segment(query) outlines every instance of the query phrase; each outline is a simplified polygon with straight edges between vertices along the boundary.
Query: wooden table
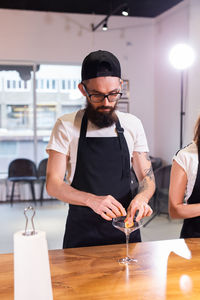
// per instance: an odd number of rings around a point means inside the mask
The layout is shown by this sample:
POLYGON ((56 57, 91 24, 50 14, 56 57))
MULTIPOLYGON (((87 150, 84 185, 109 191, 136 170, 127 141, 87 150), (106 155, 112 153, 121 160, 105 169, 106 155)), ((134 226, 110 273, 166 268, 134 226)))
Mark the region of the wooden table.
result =
MULTIPOLYGON (((99 299, 120 300, 160 299, 200 299, 200 239, 179 239, 175 240, 171 240, 130 244, 130 255, 138 259, 137 263, 133 265, 120 265, 117 260, 125 255, 125 245, 116 245, 59 250, 49 251, 54 300, 87 299, 97 300, 99 299)), ((13 254, 0 254, 0 300, 13 300, 13 254)))

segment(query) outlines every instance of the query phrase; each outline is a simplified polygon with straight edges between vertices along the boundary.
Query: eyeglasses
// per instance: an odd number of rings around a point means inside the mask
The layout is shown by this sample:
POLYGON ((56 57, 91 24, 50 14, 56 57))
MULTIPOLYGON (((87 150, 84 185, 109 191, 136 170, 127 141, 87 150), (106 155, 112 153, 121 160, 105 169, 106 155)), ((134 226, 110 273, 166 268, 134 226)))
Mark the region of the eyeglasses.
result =
POLYGON ((122 93, 120 92, 112 92, 108 94, 89 94, 85 85, 82 82, 83 88, 84 86, 85 91, 91 102, 95 103, 99 103, 104 101, 105 98, 107 98, 109 102, 115 102, 121 99, 122 95, 122 93))

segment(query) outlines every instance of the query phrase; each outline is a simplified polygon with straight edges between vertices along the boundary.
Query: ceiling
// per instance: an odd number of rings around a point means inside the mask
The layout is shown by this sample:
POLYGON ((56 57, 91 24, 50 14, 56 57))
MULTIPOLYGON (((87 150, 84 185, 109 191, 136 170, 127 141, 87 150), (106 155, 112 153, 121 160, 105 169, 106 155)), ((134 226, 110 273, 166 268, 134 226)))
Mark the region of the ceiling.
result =
MULTIPOLYGON (((159 15, 174 6, 183 1, 184 0, 33 0, 35 1, 27 0, 0 0, 0 8, 12 9, 31 10, 43 11, 60 12, 76 13, 91 14, 97 14, 108 15, 112 13, 118 7, 122 4, 127 3, 129 8, 129 16, 142 17, 155 17, 159 15)), ((115 15, 120 15, 121 13, 119 10, 115 15)))

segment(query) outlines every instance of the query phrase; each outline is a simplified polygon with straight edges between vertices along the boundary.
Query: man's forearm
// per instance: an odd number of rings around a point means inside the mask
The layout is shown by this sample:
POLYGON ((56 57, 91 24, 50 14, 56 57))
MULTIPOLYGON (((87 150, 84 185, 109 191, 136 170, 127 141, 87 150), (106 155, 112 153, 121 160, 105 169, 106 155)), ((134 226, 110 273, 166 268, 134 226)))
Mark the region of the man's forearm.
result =
POLYGON ((147 200, 145 200, 148 204, 148 202, 153 195, 155 191, 155 180, 152 168, 151 166, 149 169, 145 170, 146 175, 140 183, 139 181, 138 195, 144 196, 143 197, 147 200))
POLYGON ((46 188, 49 195, 62 201, 67 203, 77 205, 88 206, 88 201, 94 196, 91 194, 86 192, 80 191, 74 188, 62 180, 58 179, 57 178, 53 180, 47 178, 46 188))

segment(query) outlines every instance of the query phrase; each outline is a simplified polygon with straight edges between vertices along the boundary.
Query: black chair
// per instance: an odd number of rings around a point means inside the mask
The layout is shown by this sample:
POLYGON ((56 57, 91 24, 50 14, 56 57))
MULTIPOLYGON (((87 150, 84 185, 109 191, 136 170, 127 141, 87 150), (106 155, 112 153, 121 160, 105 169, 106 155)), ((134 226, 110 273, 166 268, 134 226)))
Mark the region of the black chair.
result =
POLYGON ((152 164, 152 167, 154 171, 162 166, 162 159, 158 157, 155 157, 149 156, 152 164))
POLYGON ((47 166, 48 158, 44 158, 46 159, 41 160, 38 167, 38 179, 41 183, 40 199, 40 200, 42 204, 43 198, 44 187, 46 180, 46 170, 47 166))
POLYGON ((144 225, 144 227, 158 215, 162 214, 166 214, 169 218, 168 205, 169 187, 170 181, 171 165, 167 165, 159 168, 154 171, 155 181, 156 185, 156 189, 153 197, 152 198, 152 203, 153 203, 152 207, 154 211, 153 215, 151 217, 144 225))
POLYGON ((20 182, 26 182, 30 184, 32 196, 33 201, 36 203, 35 192, 34 187, 34 183, 37 179, 37 170, 36 166, 34 162, 28 159, 19 158, 21 159, 16 159, 12 161, 9 165, 8 172, 8 180, 12 182, 12 190, 10 200, 12 206, 13 204, 13 200, 15 185, 15 183, 20 182))

